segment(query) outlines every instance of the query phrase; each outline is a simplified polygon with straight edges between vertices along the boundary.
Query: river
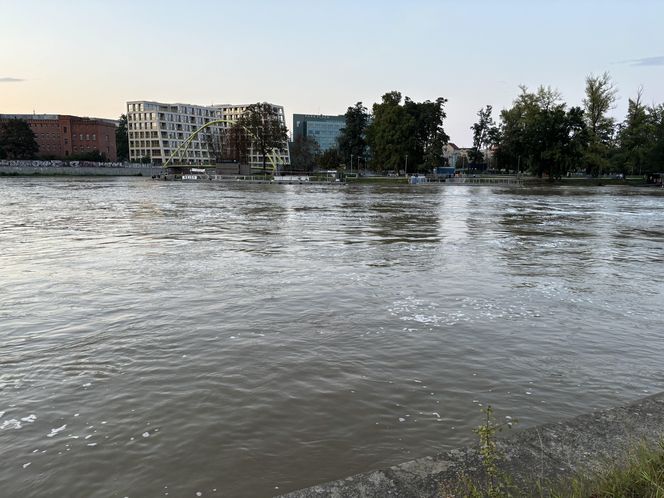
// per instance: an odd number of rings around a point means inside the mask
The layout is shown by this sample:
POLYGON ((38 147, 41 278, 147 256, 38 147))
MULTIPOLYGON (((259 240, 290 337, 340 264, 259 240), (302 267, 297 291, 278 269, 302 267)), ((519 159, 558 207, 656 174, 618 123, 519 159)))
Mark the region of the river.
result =
POLYGON ((620 404, 664 389, 664 191, 623 187, 568 187, 238 185, 162 182, 145 179, 0 178, 0 488, 2 496, 53 497, 270 496, 474 442, 472 428, 481 422, 481 409, 491 403, 498 418, 514 417, 522 428, 620 404))

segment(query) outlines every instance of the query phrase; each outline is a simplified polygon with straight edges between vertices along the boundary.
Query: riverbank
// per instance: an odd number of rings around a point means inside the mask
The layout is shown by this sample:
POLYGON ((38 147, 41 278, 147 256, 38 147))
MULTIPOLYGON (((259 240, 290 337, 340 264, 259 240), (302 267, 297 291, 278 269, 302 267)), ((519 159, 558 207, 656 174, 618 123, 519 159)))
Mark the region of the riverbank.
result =
MULTIPOLYGON (((164 175, 163 167, 134 163, 99 163, 84 161, 65 161, 55 160, 51 161, 33 160, 2 160, 0 164, 0 177, 5 176, 129 176, 150 177, 164 175)), ((552 181, 545 178, 523 176, 517 177, 513 175, 477 175, 450 179, 444 183, 448 185, 477 185, 520 184, 528 186, 548 186, 553 185, 586 187, 619 185, 640 186, 646 186, 643 177, 613 178, 596 178, 578 177, 564 178, 552 181)), ((346 177, 342 183, 368 185, 401 185, 410 183, 407 176, 357 176, 346 177)), ((241 177, 228 177, 227 181, 246 181, 250 183, 267 183, 266 179, 258 182, 241 177)), ((291 179, 287 181, 275 179, 279 183, 301 183, 291 179)), ((434 181, 429 183, 440 184, 434 181)), ((306 183, 315 183, 311 181, 306 183)))
MULTIPOLYGON (((497 447, 502 457, 498 462, 499 471, 506 475, 518 493, 524 496, 545 495, 580 476, 596 476, 613 467, 627 465, 631 450, 643 442, 655 447, 664 433, 664 393, 660 393, 623 406, 594 412, 571 419, 514 432, 510 437, 499 439, 497 447)), ((467 447, 412 461, 385 469, 366 473, 289 493, 283 496, 288 498, 393 496, 418 498, 466 496, 467 483, 471 482, 481 487, 487 476, 477 447, 467 447)))

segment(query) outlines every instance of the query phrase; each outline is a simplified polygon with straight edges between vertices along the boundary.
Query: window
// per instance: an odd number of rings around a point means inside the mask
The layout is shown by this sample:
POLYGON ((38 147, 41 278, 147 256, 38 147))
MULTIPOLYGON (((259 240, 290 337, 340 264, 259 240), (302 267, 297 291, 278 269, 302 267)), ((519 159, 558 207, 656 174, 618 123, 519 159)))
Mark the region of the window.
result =
POLYGON ((86 134, 86 140, 89 141, 90 139, 90 135, 88 134, 86 134))
POLYGON ((68 127, 64 126, 64 133, 67 133, 67 128, 68 127))
POLYGON ((79 138, 81 142, 82 140, 83 142, 83 134, 80 134, 79 138))
POLYGON ((92 136, 92 140, 95 141, 96 141, 96 134, 93 134, 92 136))

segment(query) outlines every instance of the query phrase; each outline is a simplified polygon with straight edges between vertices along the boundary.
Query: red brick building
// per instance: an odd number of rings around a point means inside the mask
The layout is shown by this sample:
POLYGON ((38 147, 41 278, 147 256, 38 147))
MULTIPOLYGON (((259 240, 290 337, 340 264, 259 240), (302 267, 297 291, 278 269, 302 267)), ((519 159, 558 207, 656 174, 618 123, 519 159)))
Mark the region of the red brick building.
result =
POLYGON ((21 119, 27 121, 35 135, 39 149, 38 156, 43 157, 54 157, 60 159, 66 159, 70 156, 93 151, 97 151, 104 154, 109 161, 117 161, 115 134, 117 122, 112 120, 62 115, 32 114, 0 114, 0 121, 5 121, 9 119, 21 119))

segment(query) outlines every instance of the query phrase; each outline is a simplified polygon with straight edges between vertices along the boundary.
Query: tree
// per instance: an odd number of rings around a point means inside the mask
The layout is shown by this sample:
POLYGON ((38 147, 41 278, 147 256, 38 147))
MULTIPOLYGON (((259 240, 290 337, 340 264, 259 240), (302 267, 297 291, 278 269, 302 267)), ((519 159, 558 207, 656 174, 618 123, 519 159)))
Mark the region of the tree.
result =
POLYGON ((291 160, 291 165, 294 170, 303 171, 312 171, 316 161, 320 153, 320 147, 318 143, 314 138, 306 136, 298 136, 291 146, 290 154, 291 160))
POLYGON ((501 164, 511 164, 514 169, 527 167, 540 177, 546 174, 552 179, 560 177, 579 161, 587 146, 588 134, 583 109, 574 106, 568 111, 558 92, 554 90, 540 86, 534 94, 522 86, 521 93, 514 102, 512 107, 501 112, 501 164))
POLYGON ((447 100, 443 98, 438 98, 434 102, 428 101, 417 103, 406 97, 404 107, 408 113, 415 121, 415 139, 414 146, 409 152, 410 164, 414 165, 417 170, 431 171, 434 167, 442 165, 444 161, 443 154, 443 147, 449 141, 449 136, 444 132, 443 123, 445 117, 444 106, 447 100))
POLYGON ((208 128, 201 138, 205 143, 211 160, 216 164, 218 164, 222 162, 224 158, 224 145, 226 133, 224 129, 215 130, 208 128))
POLYGON ((248 106, 243 114, 237 121, 237 125, 248 133, 248 140, 252 148, 262 156, 262 163, 263 171, 265 174, 266 168, 267 155, 275 149, 281 149, 286 146, 288 137, 287 129, 280 117, 275 107, 268 103, 256 103, 248 106))
POLYGON ((369 122, 369 115, 366 108, 361 102, 357 102, 354 107, 348 107, 345 117, 345 127, 340 130, 338 141, 339 152, 344 159, 354 157, 364 157, 367 149, 366 133, 369 122))
POLYGON ((415 120, 401 104, 401 93, 394 91, 386 94, 382 97, 382 102, 373 105, 373 120, 367 131, 367 136, 375 162, 381 170, 398 170, 406 165, 409 151, 415 149, 415 120))
POLYGON ((664 170, 664 104, 649 108, 649 116, 651 124, 652 136, 652 142, 647 154, 646 160, 648 172, 660 172, 664 170))
POLYGON ((477 114, 479 120, 470 127, 473 131, 473 144, 472 159, 473 163, 486 162, 485 151, 488 147, 495 145, 498 141, 499 135, 499 130, 492 117, 492 106, 488 105, 484 108, 479 110, 477 114))
POLYGON ((20 119, 9 119, 0 125, 0 147, 1 155, 9 159, 33 159, 39 151, 39 147, 35 139, 35 135, 27 121, 20 119))
POLYGON ((115 131, 116 147, 118 161, 124 162, 129 160, 129 145, 128 134, 127 117, 124 113, 120 117, 118 126, 115 131))
POLYGON ((332 148, 327 150, 320 154, 318 158, 318 163, 320 168, 324 170, 335 170, 339 168, 343 161, 342 157, 339 152, 337 148, 332 148))
POLYGON ((607 116, 607 112, 614 107, 617 91, 612 83, 609 73, 605 72, 600 76, 589 75, 586 79, 585 97, 583 101, 585 112, 585 119, 588 127, 589 137, 589 145, 585 154, 586 172, 594 175, 598 175, 607 170, 609 165, 608 158, 610 151, 615 125, 614 119, 607 116))
POLYGON ((372 151, 374 161, 382 170, 399 170, 403 166, 406 170, 417 171, 423 169, 427 170, 443 163, 443 147, 449 139, 443 128, 443 121, 446 116, 444 110, 445 98, 439 98, 434 101, 415 102, 407 97, 401 105, 401 93, 394 91, 383 95, 381 103, 373 104, 373 120, 367 131, 367 138, 372 151))
POLYGON ((227 133, 225 139, 225 157, 242 164, 248 164, 249 158, 249 154, 251 147, 251 141, 246 131, 240 124, 236 123, 231 127, 227 129, 227 133))
POLYGON ((647 108, 642 102, 642 88, 640 88, 635 99, 629 99, 627 116, 620 130, 618 139, 620 147, 620 153, 621 161, 631 174, 642 174, 644 165, 649 147, 652 146, 652 124, 647 112, 647 108))

